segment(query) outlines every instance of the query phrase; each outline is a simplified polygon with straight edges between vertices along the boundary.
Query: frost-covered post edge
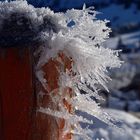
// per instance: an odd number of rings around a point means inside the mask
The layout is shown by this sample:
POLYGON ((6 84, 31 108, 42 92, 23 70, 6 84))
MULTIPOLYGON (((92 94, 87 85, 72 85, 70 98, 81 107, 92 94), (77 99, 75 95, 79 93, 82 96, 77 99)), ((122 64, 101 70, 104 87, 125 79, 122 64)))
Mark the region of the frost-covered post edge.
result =
POLYGON ((108 73, 107 69, 118 67, 122 64, 118 57, 118 51, 114 51, 109 49, 102 46, 103 42, 108 38, 110 30, 106 25, 107 21, 97 20, 95 16, 96 12, 93 7, 86 9, 84 5, 83 10, 77 10, 73 9, 69 10, 65 13, 51 13, 52 19, 50 20, 55 26, 56 32, 52 31, 48 33, 47 31, 42 34, 42 39, 45 41, 44 46, 40 46, 40 57, 37 65, 37 69, 36 73, 38 78, 46 90, 47 88, 47 83, 50 83, 45 79, 45 75, 41 68, 43 66, 47 64, 51 60, 57 60, 63 67, 57 67, 59 74, 59 80, 58 89, 54 89, 53 92, 57 92, 55 91, 58 90, 59 97, 55 96, 51 96, 53 101, 58 104, 59 108, 55 110, 48 107, 40 107, 39 111, 59 118, 63 118, 66 121, 63 132, 69 132, 69 126, 72 126, 71 134, 77 135, 90 139, 88 136, 88 132, 91 132, 87 129, 82 129, 78 122, 80 122, 92 124, 93 122, 76 114, 72 113, 75 109, 89 114, 96 117, 101 120, 108 124, 113 125, 111 122, 113 119, 106 113, 100 108, 99 104, 92 99, 93 97, 99 100, 103 100, 103 98, 97 94, 99 90, 97 85, 102 85, 107 91, 106 81, 111 80, 107 73, 108 73), (60 55, 61 53, 69 59, 71 63, 71 67, 66 69, 64 61, 60 55), (73 111, 69 113, 63 104, 64 99, 70 105, 73 111), (86 94, 81 94, 79 90, 84 90, 86 94), (67 88, 73 92, 66 92, 65 90, 67 88), (88 88, 89 86, 93 88, 94 92, 88 88))
MULTIPOLYGON (((36 62, 35 71, 38 82, 37 85, 38 96, 37 107, 37 115, 39 115, 39 119, 37 121, 37 126, 44 123, 45 125, 45 117, 47 117, 47 124, 50 124, 51 129, 47 129, 48 126, 43 125, 42 128, 39 128, 42 133, 46 133, 44 130, 52 131, 50 139, 56 140, 56 134, 60 140, 65 139, 65 136, 72 138, 72 136, 77 135, 90 139, 88 136, 89 129, 82 129, 79 123, 80 122, 92 124, 93 122, 74 113, 76 109, 77 110, 84 112, 96 117, 101 120, 111 125, 112 125, 112 118, 103 111, 100 107, 98 103, 91 98, 95 98, 99 100, 103 100, 103 98, 98 95, 98 85, 102 86, 107 90, 106 82, 110 79, 107 73, 110 68, 120 67, 121 63, 118 57, 118 51, 111 50, 102 46, 103 42, 108 38, 110 30, 106 25, 107 21, 97 20, 95 16, 97 13, 93 7, 86 9, 84 5, 83 10, 77 10, 73 9, 69 10, 65 13, 55 13, 48 8, 35 8, 31 5, 30 5, 25 1, 14 1, 12 2, 0 2, 0 17, 1 19, 0 24, 2 29, 3 24, 3 20, 8 19, 12 15, 17 14, 16 18, 19 19, 24 16, 27 21, 27 24, 29 32, 33 33, 32 36, 27 36, 29 40, 27 41, 39 42, 38 45, 35 44, 34 58, 36 62), (59 127, 60 132, 56 132, 54 128, 59 127), (86 94, 81 94, 79 90, 83 90, 86 94), (88 88, 89 86, 93 88, 94 92, 88 88)), ((17 25, 20 26, 23 24, 23 20, 17 20, 17 25)), ((19 39, 19 43, 21 38, 16 38, 19 39)))

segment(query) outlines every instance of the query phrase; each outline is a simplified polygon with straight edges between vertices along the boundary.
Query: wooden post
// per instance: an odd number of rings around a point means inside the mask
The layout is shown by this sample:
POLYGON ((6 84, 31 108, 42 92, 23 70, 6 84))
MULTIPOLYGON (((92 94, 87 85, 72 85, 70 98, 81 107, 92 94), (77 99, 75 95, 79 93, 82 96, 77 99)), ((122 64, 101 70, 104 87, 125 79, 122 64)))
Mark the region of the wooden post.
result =
POLYGON ((32 71, 31 58, 29 50, 29 48, 3 48, 5 49, 0 49, 0 102, 0 123, 1 127, 0 132, 1 133, 0 138, 2 140, 32 140, 31 136, 32 124, 32 118, 34 102, 33 91, 34 91, 32 81, 32 71))
MULTIPOLYGON (((72 97, 72 90, 67 86, 62 94, 64 97, 60 97, 57 90, 53 93, 50 93, 54 90, 59 88, 58 82, 59 76, 58 67, 62 67, 62 65, 57 59, 51 59, 41 68, 45 74, 45 78, 48 82, 47 90, 38 82, 40 81, 35 80, 33 71, 32 62, 33 58, 29 48, 5 48, 0 50, 0 139, 3 140, 72 140, 72 135, 70 131, 64 134, 63 132, 66 121, 63 119, 59 119, 55 117, 45 114, 36 111, 36 115, 34 111, 40 107, 48 107, 52 109, 59 110, 58 104, 53 103, 52 100, 48 94, 54 94, 54 97, 57 96, 63 100, 64 107, 69 113, 73 112, 71 105, 65 100, 65 96, 72 97), (38 94, 40 90, 43 90, 46 94, 42 97, 38 94)), ((61 52, 58 57, 63 61, 64 72, 71 69, 72 61, 68 58, 61 52)), ((72 129, 71 125, 69 129, 72 129)))
MULTIPOLYGON (((61 52, 57 58, 50 59, 41 69, 42 70, 44 74, 44 78, 46 79, 47 83, 47 89, 46 89, 41 85, 37 84, 37 88, 38 94, 41 90, 42 91, 45 93, 43 97, 41 95, 38 99, 38 103, 37 104, 38 108, 42 107, 60 111, 59 103, 60 102, 62 101, 63 106, 69 113, 73 113, 73 109, 71 105, 69 104, 65 98, 65 97, 70 98, 73 96, 72 89, 66 86, 60 96, 59 91, 60 88, 58 82, 59 84, 59 78, 60 74, 59 71, 63 72, 61 70, 62 66, 65 73, 67 71, 65 70, 70 70, 72 66, 72 62, 65 54, 61 52), (52 101, 52 98, 58 98, 59 100, 59 102, 56 102, 56 103, 52 101), (57 60, 59 59, 60 60, 61 58, 61 63, 57 60)), ((64 129, 66 122, 67 124, 66 120, 55 117, 45 114, 38 112, 37 113, 37 117, 36 121, 38 136, 36 140, 71 140, 72 138, 72 136, 71 131, 72 127, 70 124, 69 129, 70 131, 64 134, 64 129)))

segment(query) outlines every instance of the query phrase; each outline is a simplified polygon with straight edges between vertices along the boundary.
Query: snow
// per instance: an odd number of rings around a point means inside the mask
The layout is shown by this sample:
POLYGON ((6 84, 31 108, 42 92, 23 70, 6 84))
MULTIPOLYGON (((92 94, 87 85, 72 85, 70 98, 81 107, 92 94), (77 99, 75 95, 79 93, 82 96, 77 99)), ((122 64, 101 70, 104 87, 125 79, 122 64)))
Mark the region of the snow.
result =
MULTIPOLYGON (((96 12, 91 8, 86 9, 84 5, 83 10, 78 10, 72 9, 67 11, 65 14, 59 13, 63 18, 63 23, 68 24, 72 21, 74 24, 71 26, 67 26, 65 30, 61 30, 57 33, 53 32, 49 33, 44 33, 44 38, 47 40, 45 45, 50 47, 42 47, 41 55, 39 61, 37 65, 37 71, 40 71, 42 67, 50 60, 48 59, 54 59, 59 58, 60 63, 61 61, 58 55, 62 50, 66 56, 74 61, 71 71, 77 75, 73 76, 68 70, 66 73, 62 71, 60 73, 60 77, 59 81, 60 91, 65 87, 69 87, 73 89, 75 95, 71 100, 70 98, 70 103, 75 110, 79 110, 87 113, 98 118, 103 121, 111 125, 113 125, 111 122, 112 118, 102 110, 97 102, 93 101, 92 97, 96 97, 99 99, 103 99, 96 95, 98 94, 98 89, 95 84, 100 84, 107 90, 106 82, 110 79, 107 73, 107 69, 121 66, 121 62, 118 58, 118 51, 113 51, 107 48, 100 47, 102 44, 108 37, 110 30, 106 25, 107 21, 96 20, 95 16, 96 12), (95 91, 91 93, 88 92, 89 90, 86 84, 92 87, 95 91), (90 94, 81 95, 79 89, 83 90, 90 94)), ((62 117, 65 119, 67 118, 71 118, 71 114, 65 113, 66 110, 61 107, 59 112, 53 111, 48 108, 43 111, 44 113, 62 117)), ((78 132, 72 132, 76 134, 79 133, 80 135, 87 130, 82 130, 82 129, 76 125, 78 132)), ((74 119, 69 119, 70 123, 72 123, 74 119)), ((61 103, 61 99, 59 102, 61 103)))
POLYGON ((31 44, 30 45, 35 43, 36 41, 38 44, 42 44, 44 41, 43 34, 50 32, 51 30, 55 32, 58 32, 60 29, 61 27, 61 32, 67 26, 65 23, 61 23, 63 22, 63 16, 62 18, 60 17, 64 14, 60 14, 58 13, 56 14, 48 8, 36 8, 31 5, 28 5, 26 1, 11 1, 10 3, 8 2, 0 2, 0 39, 4 46, 11 44, 11 42, 15 42, 12 44, 17 44, 17 42, 21 44, 19 45, 25 44, 24 41, 28 40, 28 45, 31 41, 31 44), (14 27, 15 29, 11 35, 11 32, 10 32, 14 27), (9 44, 6 43, 10 40, 9 44), (17 30, 17 32, 14 31, 17 30), (7 37, 8 35, 8 39, 7 37))
MULTIPOLYGON (((90 116, 85 115, 96 123, 93 124, 95 125, 90 125, 89 128, 91 128, 92 131, 90 133, 92 140, 97 140, 95 139, 102 140, 100 139, 107 140, 139 140, 140 136, 140 119, 137 118, 130 114, 123 111, 116 110, 112 109, 105 109, 110 115, 118 121, 116 124, 117 126, 122 128, 122 130, 117 129, 109 126, 104 123, 103 123, 97 119, 90 116)), ((81 138, 77 138, 79 140, 85 140, 81 138)), ((82 127, 87 127, 83 125, 82 127)))
POLYGON ((45 108, 41 107, 38 111, 46 114, 47 113, 49 115, 54 116, 58 118, 62 118, 69 122, 71 125, 78 123, 76 122, 81 122, 85 123, 92 124, 92 121, 90 121, 86 119, 81 116, 74 115, 70 114, 68 115, 66 111, 64 115, 64 112, 57 111, 55 110, 56 111, 49 109, 51 108, 45 108))

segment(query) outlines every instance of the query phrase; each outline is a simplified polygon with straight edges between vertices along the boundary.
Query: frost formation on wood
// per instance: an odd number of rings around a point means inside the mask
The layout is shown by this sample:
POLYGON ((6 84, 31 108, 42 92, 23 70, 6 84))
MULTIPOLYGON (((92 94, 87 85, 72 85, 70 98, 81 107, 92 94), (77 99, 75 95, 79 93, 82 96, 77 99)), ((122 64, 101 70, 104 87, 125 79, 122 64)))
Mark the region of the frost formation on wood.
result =
MULTIPOLYGON (((121 63, 118 57, 118 52, 102 47, 102 43, 108 38, 110 30, 106 25, 107 21, 96 20, 96 12, 93 7, 87 8, 84 6, 82 10, 71 9, 64 13, 55 13, 48 8, 35 8, 31 5, 30 5, 25 1, 15 1, 11 2, 0 2, 0 19, 1 31, 3 24, 3 22, 10 14, 17 13, 17 17, 24 16, 28 19, 29 28, 34 31, 37 35, 33 38, 33 41, 38 39, 41 44, 37 52, 40 56, 38 63, 36 67, 36 75, 39 80, 42 84, 44 88, 47 86, 47 82, 44 78, 44 74, 41 68, 51 59, 57 58, 59 53, 62 52, 73 62, 71 70, 64 71, 60 71, 59 84, 59 93, 61 96, 61 91, 68 87, 72 89, 74 96, 71 98, 64 97, 72 106, 73 110, 78 110, 90 114, 107 123, 113 125, 111 117, 101 109, 99 103, 92 99, 103 100, 98 94, 99 88, 98 90, 99 85, 103 86, 107 90, 106 82, 111 79, 108 75, 108 69, 113 68, 120 67, 121 63), (85 92, 85 94, 81 94, 81 90, 85 92), (92 91, 89 87, 92 87, 92 91)), ((73 125, 74 129, 71 130, 73 134, 80 135, 85 137, 85 139, 89 139, 88 134, 89 129, 84 130, 80 127, 79 122, 89 123, 93 123, 92 121, 82 117, 77 114, 70 114, 62 105, 62 99, 55 98, 51 100, 58 103, 60 108, 59 111, 41 107, 38 111, 60 118, 66 119, 69 124, 73 125)), ((17 25, 22 25, 22 21, 18 21, 17 25)), ((64 131, 68 131, 66 125, 64 131)))

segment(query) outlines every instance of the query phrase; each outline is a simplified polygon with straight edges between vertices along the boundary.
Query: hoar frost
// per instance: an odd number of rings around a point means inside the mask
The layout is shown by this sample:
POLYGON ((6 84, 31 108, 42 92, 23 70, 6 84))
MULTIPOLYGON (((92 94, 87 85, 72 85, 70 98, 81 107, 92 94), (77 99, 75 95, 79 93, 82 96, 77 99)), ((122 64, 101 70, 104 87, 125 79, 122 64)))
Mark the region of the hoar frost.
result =
MULTIPOLYGON (((72 58, 73 62, 72 71, 77 74, 71 77, 69 73, 60 73, 60 78, 59 87, 69 87, 74 90, 75 96, 69 100, 69 102, 75 110, 79 110, 85 112, 98 118, 111 125, 112 118, 102 110, 97 102, 93 101, 92 97, 99 99, 103 99, 98 94, 98 89, 96 85, 100 84, 107 90, 106 82, 111 79, 107 76, 108 68, 120 67, 120 62, 118 58, 118 52, 102 47, 102 44, 108 37, 110 30, 106 25, 106 21, 100 21, 95 18, 95 14, 96 12, 91 9, 84 9, 82 10, 74 10, 76 9, 69 10, 65 13, 54 13, 54 15, 59 15, 57 16, 63 19, 60 23, 62 27, 57 33, 53 32, 47 33, 49 32, 43 33, 43 37, 46 41, 45 47, 42 47, 42 51, 40 59, 37 66, 38 71, 44 65, 52 58, 56 58, 59 52, 62 51, 70 58, 72 58), (80 90, 86 91, 86 94, 80 94, 80 90), (88 88, 88 85, 94 89, 94 92, 88 88), (72 21, 73 25, 68 26, 72 21)), ((66 110, 60 112, 48 109, 42 108, 39 111, 65 119, 72 124, 76 124, 76 122, 94 123, 89 120, 89 122, 83 118, 77 115, 72 115, 65 112, 66 110)), ((83 130, 79 125, 76 125, 75 132, 72 133, 83 136, 84 134, 85 139, 91 139, 87 137, 89 129, 85 129, 83 134, 83 130)))
MULTIPOLYGON (((113 68, 120 67, 121 63, 118 57, 118 52, 102 47, 103 42, 108 38, 110 30, 106 25, 107 21, 96 20, 96 12, 93 7, 86 9, 84 5, 83 10, 77 10, 73 9, 69 10, 64 13, 55 13, 48 8, 35 8, 30 5, 28 5, 26 1, 15 1, 11 2, 0 2, 0 25, 2 30, 3 22, 10 14, 15 13, 19 13, 19 16, 24 15, 29 21, 30 27, 37 33, 33 40, 40 39, 41 44, 36 53, 40 55, 39 61, 36 66, 36 76, 46 90, 48 80, 44 79, 44 73, 41 68, 51 59, 58 58, 58 54, 62 52, 70 59, 72 59, 72 66, 71 70, 64 71, 60 71, 59 84, 59 94, 61 95, 65 87, 69 87, 73 90, 74 96, 71 98, 65 97, 67 101, 71 104, 73 109, 88 113, 89 114, 94 116, 111 125, 113 125, 113 119, 101 109, 99 103, 98 103, 92 99, 95 98, 99 100, 103 98, 98 95, 99 88, 98 90, 99 85, 103 86, 107 90, 106 82, 111 79, 110 78, 107 73, 108 73, 108 69, 113 68), (81 94, 81 90, 85 92, 85 94, 81 94), (89 87, 92 87, 92 91, 89 87)), ((65 109, 63 107, 61 102, 63 97, 52 97, 52 101, 57 104, 59 104, 60 110, 52 110, 51 108, 47 108, 41 107, 39 111, 56 117, 65 119, 76 128, 72 130, 72 134, 80 135, 86 139, 90 139, 88 136, 88 131, 90 131, 88 128, 84 130, 81 127, 78 122, 93 123, 93 122, 75 114, 76 113, 71 114, 65 109)), ((22 20, 17 23, 22 25, 22 20)), ((67 126, 65 126, 65 131, 67 131, 67 126)), ((44 95, 43 91, 39 92, 44 95)), ((61 58, 59 61, 61 64, 61 58)), ((68 125, 67 123, 64 125, 68 125)))

